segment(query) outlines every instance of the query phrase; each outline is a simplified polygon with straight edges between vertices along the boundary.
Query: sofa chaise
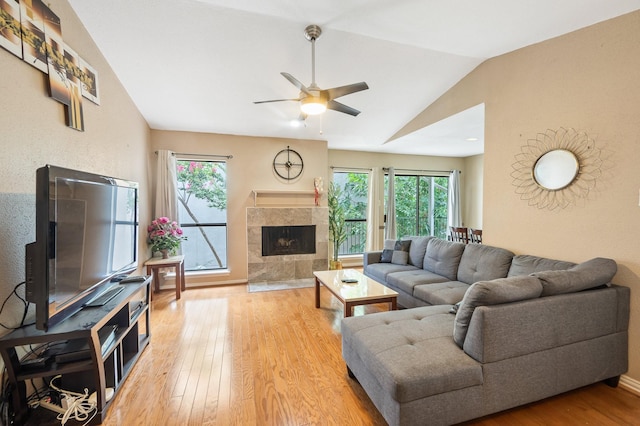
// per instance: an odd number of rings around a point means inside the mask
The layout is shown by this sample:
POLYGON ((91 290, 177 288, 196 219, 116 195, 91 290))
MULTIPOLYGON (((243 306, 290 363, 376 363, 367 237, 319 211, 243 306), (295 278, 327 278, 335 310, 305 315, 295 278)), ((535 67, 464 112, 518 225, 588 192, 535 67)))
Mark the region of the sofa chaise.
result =
POLYGON ((506 250, 488 246, 468 245, 421 237, 412 254, 414 258, 405 263, 398 252, 410 253, 410 247, 401 247, 396 243, 383 254, 365 254, 365 274, 391 286, 403 295, 401 306, 416 306, 406 309, 342 319, 342 351, 350 376, 358 381, 390 425, 447 425, 469 420, 535 401, 600 381, 614 385, 628 367, 629 288, 610 283, 618 268, 614 260, 598 258, 579 264, 531 256, 515 256, 506 250), (426 253, 419 268, 422 244, 426 253), (457 257, 458 261, 451 262, 443 253, 457 257), (382 259, 383 263, 371 262, 372 258, 382 259))

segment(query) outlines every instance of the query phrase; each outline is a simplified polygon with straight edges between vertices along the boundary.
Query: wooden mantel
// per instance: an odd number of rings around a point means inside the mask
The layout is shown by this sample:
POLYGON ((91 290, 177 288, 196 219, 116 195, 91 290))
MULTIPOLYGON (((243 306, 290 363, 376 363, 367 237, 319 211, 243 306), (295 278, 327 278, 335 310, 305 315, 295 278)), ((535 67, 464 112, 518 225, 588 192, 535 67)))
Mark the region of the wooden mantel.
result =
POLYGON ((254 207, 304 207, 315 206, 315 190, 261 190, 253 189, 254 199, 254 207))

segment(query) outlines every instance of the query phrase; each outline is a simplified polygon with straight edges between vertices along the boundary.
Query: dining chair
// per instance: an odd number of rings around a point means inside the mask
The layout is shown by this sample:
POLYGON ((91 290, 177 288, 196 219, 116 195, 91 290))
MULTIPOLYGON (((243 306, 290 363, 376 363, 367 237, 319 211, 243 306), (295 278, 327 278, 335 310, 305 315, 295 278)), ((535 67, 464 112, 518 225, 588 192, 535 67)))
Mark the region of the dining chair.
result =
POLYGON ((469 239, 471 243, 482 244, 482 229, 470 229, 469 232, 469 239))
POLYGON ((455 242, 461 242, 465 244, 469 242, 468 228, 464 227, 450 227, 450 232, 451 240, 455 242))

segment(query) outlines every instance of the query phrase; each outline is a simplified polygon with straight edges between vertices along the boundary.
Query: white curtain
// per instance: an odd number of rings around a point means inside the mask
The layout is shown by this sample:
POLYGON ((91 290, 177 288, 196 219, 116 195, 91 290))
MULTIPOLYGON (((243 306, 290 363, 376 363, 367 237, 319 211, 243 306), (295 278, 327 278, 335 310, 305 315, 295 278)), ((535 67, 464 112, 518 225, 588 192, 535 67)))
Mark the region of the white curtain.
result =
POLYGON ((388 170, 388 186, 387 203, 386 216, 385 239, 391 239, 395 240, 397 231, 396 228, 395 196, 395 192, 394 183, 395 177, 394 168, 390 167, 388 170))
POLYGON ((180 223, 178 216, 178 208, 176 170, 176 160, 173 152, 166 150, 159 150, 157 154, 156 190, 154 218, 165 216, 180 223))
POLYGON ((451 170, 448 186, 448 226, 458 227, 462 226, 460 191, 460 170, 451 170))
POLYGON ((381 169, 375 166, 369 174, 368 185, 367 223, 366 247, 366 251, 373 251, 382 249, 382 243, 380 240, 380 223, 379 194, 381 169))

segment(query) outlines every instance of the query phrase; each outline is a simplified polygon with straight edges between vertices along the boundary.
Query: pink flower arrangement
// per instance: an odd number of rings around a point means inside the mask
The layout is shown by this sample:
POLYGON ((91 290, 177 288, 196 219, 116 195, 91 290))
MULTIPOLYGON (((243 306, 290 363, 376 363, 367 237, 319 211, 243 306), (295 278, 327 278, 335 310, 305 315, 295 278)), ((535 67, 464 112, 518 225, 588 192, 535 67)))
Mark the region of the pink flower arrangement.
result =
POLYGON ((165 217, 159 217, 151 222, 147 229, 148 233, 147 243, 151 246, 152 252, 167 250, 174 255, 182 241, 187 239, 177 222, 165 217))

